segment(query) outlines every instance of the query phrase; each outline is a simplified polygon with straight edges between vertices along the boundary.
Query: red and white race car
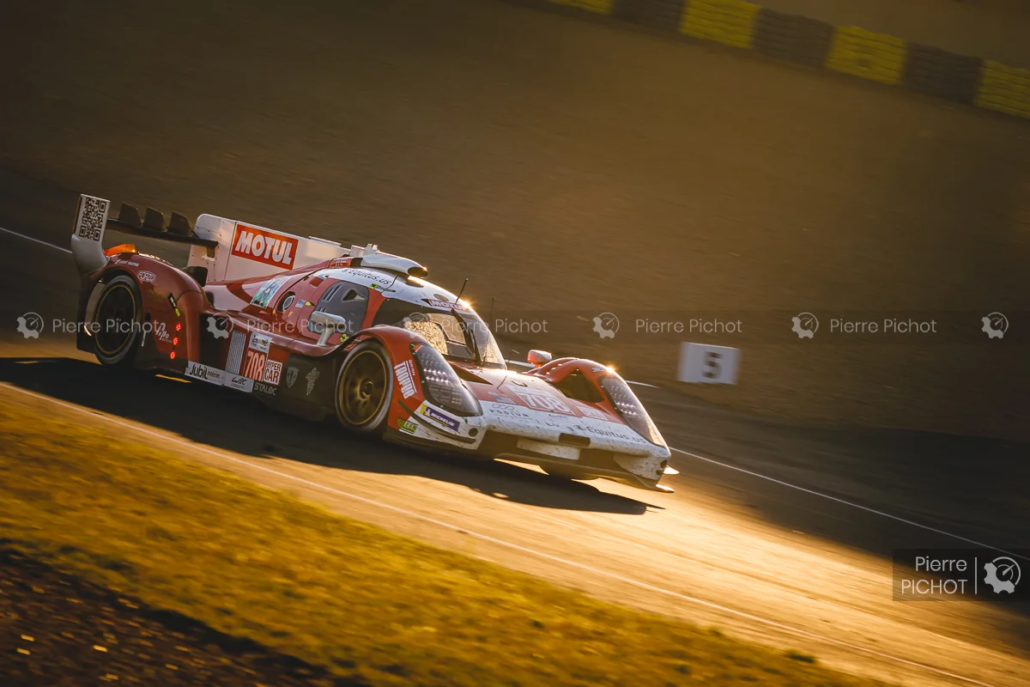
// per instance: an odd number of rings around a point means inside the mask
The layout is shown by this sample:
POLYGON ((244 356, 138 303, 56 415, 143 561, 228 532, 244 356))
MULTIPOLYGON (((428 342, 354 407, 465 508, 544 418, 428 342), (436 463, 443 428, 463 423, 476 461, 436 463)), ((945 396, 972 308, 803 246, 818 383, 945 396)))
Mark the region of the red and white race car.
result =
POLYGON ((532 351, 524 373, 509 369, 488 327, 467 303, 425 280, 427 269, 412 260, 378 251, 375 246, 345 248, 336 242, 301 237, 207 214, 199 216, 194 229, 184 217, 175 213, 167 227, 163 215, 148 209, 143 219, 131 205, 123 205, 118 219, 108 219, 109 201, 82 195, 71 240, 72 252, 82 278, 79 312, 78 348, 94 353, 101 364, 164 371, 251 394, 273 408, 313 418, 334 415, 347 430, 379 434, 401 443, 538 465, 548 473, 571 479, 607 478, 643 488, 671 491, 660 484, 670 453, 659 431, 626 382, 608 366, 572 357, 552 360, 547 352, 532 351), (107 229, 191 245, 187 267, 179 268, 158 257, 140 254, 131 243, 103 249, 107 229))

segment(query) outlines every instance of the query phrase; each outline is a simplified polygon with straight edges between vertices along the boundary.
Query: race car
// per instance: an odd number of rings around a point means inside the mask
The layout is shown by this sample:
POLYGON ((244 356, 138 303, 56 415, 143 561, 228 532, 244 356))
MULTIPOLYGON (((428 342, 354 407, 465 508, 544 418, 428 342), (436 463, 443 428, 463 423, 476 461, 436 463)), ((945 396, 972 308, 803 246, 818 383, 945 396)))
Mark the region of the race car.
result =
POLYGON ((142 218, 135 207, 124 203, 117 218, 109 218, 110 201, 82 195, 70 243, 81 280, 77 345, 107 366, 161 371, 251 394, 272 408, 315 419, 334 417, 344 428, 408 445, 535 465, 562 479, 604 478, 653 490, 672 491, 658 482, 667 473, 670 451, 654 423, 626 382, 609 366, 577 358, 552 359, 545 351, 531 351, 522 370, 510 369, 486 323, 464 299, 425 280, 427 269, 413 260, 379 251, 376 245, 350 246, 312 237, 307 238, 212 215, 202 214, 192 226, 185 216, 173 212, 170 221, 149 207, 142 218), (191 248, 186 267, 179 268, 128 243, 103 249, 106 229, 186 244, 191 248))

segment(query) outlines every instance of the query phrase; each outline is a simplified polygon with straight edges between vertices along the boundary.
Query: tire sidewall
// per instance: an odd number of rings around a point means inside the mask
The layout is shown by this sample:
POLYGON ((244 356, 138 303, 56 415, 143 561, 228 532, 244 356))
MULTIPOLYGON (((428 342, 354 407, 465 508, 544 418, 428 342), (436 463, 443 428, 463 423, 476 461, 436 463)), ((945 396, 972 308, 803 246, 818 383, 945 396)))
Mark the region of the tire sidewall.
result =
POLYGON ((334 390, 334 407, 338 421, 342 426, 350 431, 367 434, 381 433, 385 431, 391 403, 393 399, 394 385, 394 377, 391 358, 384 346, 377 341, 369 340, 360 343, 347 355, 340 367, 334 390), (372 420, 363 425, 357 426, 351 424, 344 418, 341 408, 341 385, 350 363, 356 358, 359 353, 372 351, 380 356, 385 366, 386 382, 385 395, 382 405, 372 420))
POLYGON ((102 365, 120 368, 127 368, 132 367, 138 346, 140 331, 140 325, 143 317, 142 298, 136 281, 127 275, 121 274, 107 282, 98 303, 97 310, 94 314, 94 319, 98 316, 104 299, 111 290, 119 286, 124 286, 128 288, 134 298, 136 315, 132 331, 126 344, 114 355, 108 355, 101 352, 98 345, 94 344, 94 353, 102 365))

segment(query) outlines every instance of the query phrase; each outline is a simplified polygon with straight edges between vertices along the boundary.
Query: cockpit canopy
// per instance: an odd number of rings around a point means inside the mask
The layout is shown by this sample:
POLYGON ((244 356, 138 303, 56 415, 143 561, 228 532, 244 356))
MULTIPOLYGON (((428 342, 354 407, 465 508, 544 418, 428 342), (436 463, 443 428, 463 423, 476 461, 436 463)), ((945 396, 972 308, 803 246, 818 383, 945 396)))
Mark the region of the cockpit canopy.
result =
MULTIPOLYGON (((496 342, 486 323, 471 309, 443 290, 423 282, 414 284, 402 277, 389 284, 376 283, 366 284, 362 274, 355 271, 352 281, 345 268, 332 275, 337 281, 324 291, 314 308, 314 312, 324 312, 344 318, 349 324, 350 334, 362 329, 370 307, 374 309, 370 326, 387 325, 401 327, 418 334, 448 359, 488 367, 505 368, 504 359, 496 342), (378 291, 382 298, 370 298, 371 290, 378 291)), ((383 275, 387 280, 392 279, 394 275, 383 275)))

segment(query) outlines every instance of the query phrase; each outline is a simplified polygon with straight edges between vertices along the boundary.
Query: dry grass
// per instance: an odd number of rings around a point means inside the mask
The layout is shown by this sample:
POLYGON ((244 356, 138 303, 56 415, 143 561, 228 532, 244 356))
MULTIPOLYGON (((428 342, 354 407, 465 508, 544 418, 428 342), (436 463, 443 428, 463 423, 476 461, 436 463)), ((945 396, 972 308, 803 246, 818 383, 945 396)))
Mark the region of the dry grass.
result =
POLYGON ((834 673, 805 656, 802 661, 689 625, 595 601, 531 577, 433 547, 355 521, 335 517, 311 505, 219 472, 184 462, 157 448, 113 437, 101 430, 41 416, 23 408, 0 407, 0 430, 6 443, 0 459, 0 529, 15 547, 49 563, 160 607, 181 612, 232 635, 254 639, 275 649, 375 685, 666 685, 671 684, 864 685, 873 683, 834 673))

